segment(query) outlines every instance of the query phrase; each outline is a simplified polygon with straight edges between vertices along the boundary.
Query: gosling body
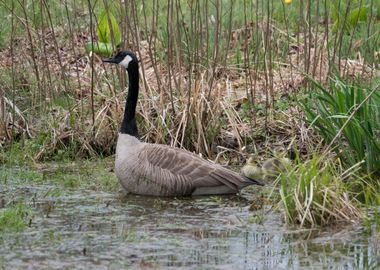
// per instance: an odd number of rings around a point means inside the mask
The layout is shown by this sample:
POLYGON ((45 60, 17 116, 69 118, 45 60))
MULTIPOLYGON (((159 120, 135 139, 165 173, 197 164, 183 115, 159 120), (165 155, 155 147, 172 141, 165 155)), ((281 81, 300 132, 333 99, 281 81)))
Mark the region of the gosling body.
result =
POLYGON ((286 171, 288 167, 292 165, 290 159, 277 157, 272 158, 265 160, 261 168, 258 166, 252 157, 250 157, 247 162, 245 166, 241 169, 241 173, 247 177, 259 180, 260 181, 269 182, 277 178, 277 176, 286 171))

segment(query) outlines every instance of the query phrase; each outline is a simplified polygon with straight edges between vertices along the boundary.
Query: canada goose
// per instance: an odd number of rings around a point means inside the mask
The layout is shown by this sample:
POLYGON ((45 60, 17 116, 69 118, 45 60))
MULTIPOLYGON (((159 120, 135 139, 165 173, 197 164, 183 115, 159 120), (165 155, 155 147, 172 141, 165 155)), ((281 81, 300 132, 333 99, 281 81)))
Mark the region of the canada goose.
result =
POLYGON ((162 145, 140 142, 138 138, 138 132, 135 117, 135 113, 139 90, 139 78, 138 61, 136 56, 133 52, 127 51, 121 51, 117 55, 103 59, 103 62, 114 63, 123 66, 127 71, 129 79, 129 85, 124 114, 118 138, 116 149, 115 172, 118 179, 126 191, 136 194, 159 196, 213 195, 218 194, 235 194, 241 189, 251 184, 263 185, 258 181, 244 176, 225 168, 220 165, 212 163, 201 158, 196 155, 181 149, 162 145))
POLYGON ((263 163, 262 167, 257 166, 256 162, 254 161, 253 157, 250 157, 247 162, 245 166, 241 169, 241 172, 244 176, 262 181, 262 180, 266 182, 275 178, 281 173, 285 171, 286 169, 291 163, 290 159, 282 157, 274 157, 267 160, 263 163))

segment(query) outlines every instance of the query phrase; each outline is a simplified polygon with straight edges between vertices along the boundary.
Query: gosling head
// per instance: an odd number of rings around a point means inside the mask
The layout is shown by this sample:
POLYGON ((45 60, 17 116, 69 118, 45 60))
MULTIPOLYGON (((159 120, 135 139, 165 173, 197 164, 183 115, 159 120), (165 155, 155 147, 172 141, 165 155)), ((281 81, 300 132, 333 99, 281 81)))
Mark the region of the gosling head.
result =
POLYGON ((113 56, 107 58, 103 58, 102 61, 108 63, 113 63, 118 64, 122 66, 128 70, 130 68, 138 64, 138 61, 136 56, 133 52, 129 51, 120 51, 120 52, 113 56))
POLYGON ((274 157, 276 158, 271 158, 269 159, 264 162, 262 167, 266 170, 269 171, 273 171, 282 172, 286 170, 286 168, 290 166, 291 164, 291 163, 290 159, 286 158, 280 158, 274 157))
POLYGON ((254 158, 252 157, 251 157, 247 160, 246 165, 244 165, 241 169, 241 173, 246 177, 258 180, 263 180, 264 178, 264 171, 259 167, 257 165, 254 158))
POLYGON ((281 174, 282 173, 286 172, 287 168, 291 167, 291 163, 290 159, 286 158, 278 158, 274 157, 276 158, 271 158, 267 160, 263 163, 262 169, 264 170, 267 177, 270 178, 275 178, 281 174))
POLYGON ((256 166, 256 162, 254 157, 252 156, 250 156, 248 160, 246 162, 247 166, 248 165, 256 166))

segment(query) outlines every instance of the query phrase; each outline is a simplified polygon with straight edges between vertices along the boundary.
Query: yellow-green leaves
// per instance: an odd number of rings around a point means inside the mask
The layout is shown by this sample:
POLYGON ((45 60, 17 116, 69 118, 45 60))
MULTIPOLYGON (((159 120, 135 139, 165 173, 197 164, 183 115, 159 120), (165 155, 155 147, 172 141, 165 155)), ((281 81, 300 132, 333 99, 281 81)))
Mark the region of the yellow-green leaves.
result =
POLYGON ((120 44, 121 40, 121 36, 119 28, 115 18, 111 12, 109 11, 103 10, 99 18, 97 32, 98 37, 100 42, 113 44, 112 43, 112 39, 114 37, 115 46, 116 45, 120 44), (109 21, 111 23, 111 27, 109 23, 109 21), (113 37, 112 36, 111 32, 113 33, 113 37), (111 30, 112 27, 112 32, 111 30))
POLYGON ((121 41, 121 36, 119 28, 115 18, 110 10, 104 9, 99 17, 97 30, 98 42, 88 42, 85 46, 86 51, 88 52, 92 51, 96 53, 105 56, 111 56, 114 49, 113 45, 118 46, 121 41))
POLYGON ((88 52, 92 51, 100 55, 107 56, 108 56, 112 55, 112 51, 113 51, 111 43, 98 42, 94 41, 95 42, 88 42, 85 46, 86 51, 88 52))

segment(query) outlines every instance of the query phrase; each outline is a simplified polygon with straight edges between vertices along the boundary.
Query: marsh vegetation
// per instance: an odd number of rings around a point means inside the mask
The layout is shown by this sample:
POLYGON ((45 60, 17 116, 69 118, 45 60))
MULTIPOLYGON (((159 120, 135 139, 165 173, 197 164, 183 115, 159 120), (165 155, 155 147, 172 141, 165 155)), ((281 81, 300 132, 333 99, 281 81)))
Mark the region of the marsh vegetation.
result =
POLYGON ((18 268, 28 265, 38 268, 83 267, 180 267, 241 265, 241 269, 251 269, 254 262, 260 267, 306 267, 315 265, 342 268, 379 268, 380 137, 380 4, 373 0, 271 1, 196 0, 140 1, 26 1, 0 0, 0 17, 5 23, 0 32, 0 268, 18 268), (135 51, 140 61, 141 87, 137 115, 141 141, 164 144, 186 149, 208 159, 239 171, 250 157, 259 168, 272 157, 290 158, 291 162, 263 188, 249 188, 236 197, 154 199, 123 194, 113 172, 115 144, 123 111, 128 79, 124 71, 116 67, 104 66, 100 58, 121 49, 135 51), (59 254, 59 260, 51 257, 52 253, 59 254))

